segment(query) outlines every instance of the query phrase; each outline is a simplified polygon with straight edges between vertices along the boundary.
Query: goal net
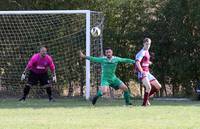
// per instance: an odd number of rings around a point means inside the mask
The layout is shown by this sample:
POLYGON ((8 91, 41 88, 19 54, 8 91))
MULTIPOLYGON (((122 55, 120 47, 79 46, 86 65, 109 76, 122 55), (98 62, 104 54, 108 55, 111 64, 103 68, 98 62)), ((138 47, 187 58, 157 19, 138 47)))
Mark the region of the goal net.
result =
MULTIPOLYGON (((0 11, 0 96, 6 97, 21 96, 25 81, 21 83, 20 78, 28 61, 33 54, 39 52, 39 48, 42 46, 46 46, 49 54, 53 57, 54 62, 56 66, 56 73, 58 81, 53 87, 54 95, 67 96, 87 96, 87 99, 91 95, 96 93, 96 89, 100 82, 100 72, 101 72, 99 64, 91 63, 89 61, 81 60, 78 53, 81 50, 88 55, 97 56, 102 56, 102 34, 98 37, 94 37, 90 36, 90 29, 95 26, 98 26, 103 31, 103 14, 99 12, 95 12, 87 10, 74 10, 69 11, 0 11)), ((31 91, 29 96, 36 97, 41 97, 46 94, 41 86, 34 86, 31 91)))

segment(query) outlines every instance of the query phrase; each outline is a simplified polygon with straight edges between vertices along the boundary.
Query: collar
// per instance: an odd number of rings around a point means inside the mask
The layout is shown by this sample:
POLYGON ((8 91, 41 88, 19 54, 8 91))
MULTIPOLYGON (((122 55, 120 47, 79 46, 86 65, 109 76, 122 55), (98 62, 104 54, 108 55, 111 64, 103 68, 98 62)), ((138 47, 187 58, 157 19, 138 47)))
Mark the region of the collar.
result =
POLYGON ((111 63, 112 59, 114 59, 115 57, 116 56, 112 56, 110 59, 106 57, 111 63))

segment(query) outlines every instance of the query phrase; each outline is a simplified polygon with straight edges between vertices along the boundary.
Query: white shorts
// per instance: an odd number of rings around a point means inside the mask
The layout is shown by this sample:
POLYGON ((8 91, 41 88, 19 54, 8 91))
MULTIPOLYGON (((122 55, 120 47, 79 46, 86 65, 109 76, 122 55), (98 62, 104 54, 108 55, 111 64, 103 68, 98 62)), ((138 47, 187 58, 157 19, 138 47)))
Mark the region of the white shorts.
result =
POLYGON ((145 72, 147 73, 143 75, 141 72, 138 72, 138 79, 141 80, 145 77, 146 77, 150 80, 149 81, 157 80, 156 79, 150 72, 145 72))

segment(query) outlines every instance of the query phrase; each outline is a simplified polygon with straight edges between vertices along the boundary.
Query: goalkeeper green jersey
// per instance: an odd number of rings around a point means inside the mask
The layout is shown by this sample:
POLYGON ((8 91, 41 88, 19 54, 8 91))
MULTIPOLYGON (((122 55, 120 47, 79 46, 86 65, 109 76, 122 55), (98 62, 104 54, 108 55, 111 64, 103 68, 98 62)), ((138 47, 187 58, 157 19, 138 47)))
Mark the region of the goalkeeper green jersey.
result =
POLYGON ((111 59, 109 59, 106 57, 96 57, 88 56, 85 58, 93 62, 101 63, 102 70, 101 79, 102 81, 102 79, 111 80, 115 78, 116 76, 115 74, 118 63, 133 63, 131 64, 135 63, 135 60, 130 59, 126 58, 122 58, 114 56, 113 55, 111 59))

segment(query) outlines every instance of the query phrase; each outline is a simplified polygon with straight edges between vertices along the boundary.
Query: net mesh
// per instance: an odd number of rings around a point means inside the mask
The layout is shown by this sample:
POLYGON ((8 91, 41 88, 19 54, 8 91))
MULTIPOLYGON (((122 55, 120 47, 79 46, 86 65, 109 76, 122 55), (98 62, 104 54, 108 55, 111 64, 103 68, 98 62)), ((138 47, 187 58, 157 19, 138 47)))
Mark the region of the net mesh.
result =
MULTIPOLYGON (((81 60, 77 51, 82 50, 85 52, 86 44, 86 14, 16 14, 18 15, 10 14, 1 14, 0 17, 0 95, 5 97, 6 96, 18 96, 22 94, 22 90, 24 86, 25 82, 21 82, 20 79, 22 73, 28 61, 33 54, 38 52, 41 46, 45 46, 48 48, 48 52, 53 58, 54 62, 56 66, 56 71, 58 82, 53 86, 54 90, 54 95, 81 96, 85 94, 85 60, 81 60)), ((91 63, 91 85, 92 87, 91 94, 94 94, 96 87, 100 82, 100 68, 99 64, 95 64, 91 63)), ((100 56, 102 53, 102 35, 95 38, 91 36, 91 55, 96 56, 100 56)), ((103 14, 96 12, 91 12, 91 27, 98 26, 102 31, 103 27, 103 14)), ((34 86, 31 91, 30 96, 36 97, 41 97, 45 94, 44 89, 39 86, 34 86)))

